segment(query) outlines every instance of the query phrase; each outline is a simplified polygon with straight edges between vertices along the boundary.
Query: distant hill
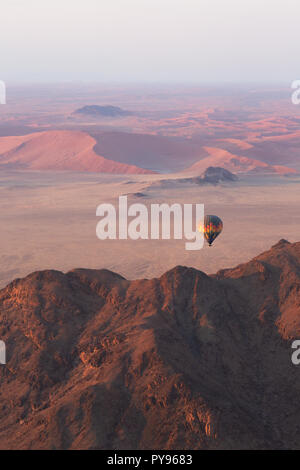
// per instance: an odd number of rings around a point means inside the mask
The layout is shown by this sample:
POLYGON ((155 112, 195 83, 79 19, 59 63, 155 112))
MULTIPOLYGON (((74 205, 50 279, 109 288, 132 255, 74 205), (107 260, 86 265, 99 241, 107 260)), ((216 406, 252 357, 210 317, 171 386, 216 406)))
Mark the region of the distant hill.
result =
POLYGON ((300 449, 299 405, 300 369, 291 363, 292 341, 300 338, 300 244, 282 240, 271 249, 246 263, 210 276, 196 269, 178 266, 158 278, 129 281, 107 270, 76 269, 66 274, 52 270, 37 272, 16 280, 0 291, 0 316, 1 338, 7 346, 7 364, 0 367, 1 383, 0 449, 300 449))
POLYGON ((132 115, 133 113, 130 112, 122 109, 122 108, 114 106, 108 105, 104 106, 96 105, 87 105, 83 107, 78 109, 73 113, 75 114, 98 117, 96 116, 105 117, 120 117, 132 115))
POLYGON ((221 167, 209 167, 199 176, 184 178, 180 177, 176 178, 162 179, 149 184, 148 188, 157 189, 162 189, 175 188, 184 184, 196 184, 200 185, 209 184, 216 184, 228 182, 229 183, 235 182, 239 179, 236 175, 225 169, 221 167))
POLYGON ((205 170, 201 176, 201 177, 204 182, 216 184, 220 182, 224 182, 229 181, 227 182, 237 181, 238 179, 236 175, 222 167, 216 167, 210 166, 205 170))

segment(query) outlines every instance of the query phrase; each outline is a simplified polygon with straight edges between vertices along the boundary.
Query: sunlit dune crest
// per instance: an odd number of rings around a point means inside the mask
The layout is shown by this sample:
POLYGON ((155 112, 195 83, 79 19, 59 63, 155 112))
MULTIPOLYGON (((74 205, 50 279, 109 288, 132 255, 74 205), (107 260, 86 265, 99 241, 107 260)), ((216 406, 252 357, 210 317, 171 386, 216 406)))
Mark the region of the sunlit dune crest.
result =
POLYGON ((105 158, 94 151, 96 140, 85 132, 60 130, 58 131, 49 131, 33 133, 25 136, 13 137, 4 137, 0 138, 0 168, 24 169, 37 170, 62 170, 128 174, 142 174, 153 173, 152 171, 143 169, 134 165, 130 165, 105 158))
POLYGON ((33 138, 34 138, 35 134, 27 134, 29 135, 19 136, 15 136, 1 137, 0 140, 0 156, 2 157, 3 154, 12 150, 29 141, 33 138))
POLYGON ((253 148, 253 145, 243 140, 232 138, 227 138, 225 139, 220 139, 221 142, 225 142, 226 143, 231 144, 239 148, 239 149, 246 150, 253 148))
POLYGON ((255 172, 264 173, 272 173, 283 174, 296 173, 298 172, 294 169, 279 165, 271 165, 261 161, 238 155, 229 152, 221 148, 207 147, 202 148, 210 155, 195 163, 190 167, 185 170, 187 172, 191 174, 199 174, 205 170, 208 166, 217 166, 222 167, 234 173, 257 173, 255 172))

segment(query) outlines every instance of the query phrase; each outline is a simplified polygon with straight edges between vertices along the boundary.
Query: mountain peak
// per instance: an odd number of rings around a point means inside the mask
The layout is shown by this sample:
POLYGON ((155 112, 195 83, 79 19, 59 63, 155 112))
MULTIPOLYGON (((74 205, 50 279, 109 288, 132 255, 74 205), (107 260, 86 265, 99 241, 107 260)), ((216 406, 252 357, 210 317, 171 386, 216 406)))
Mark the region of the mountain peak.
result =
POLYGON ((201 176, 204 181, 207 182, 215 183, 216 184, 220 182, 220 181, 224 182, 229 181, 236 181, 239 179, 236 175, 222 167, 216 166, 217 167, 212 166, 208 166, 202 174, 201 176))
POLYGON ((291 245, 291 243, 285 239, 280 239, 276 244, 271 247, 274 248, 282 248, 288 245, 291 245))
POLYGON ((0 336, 7 346, 7 365, 0 368, 1 392, 0 440, 2 449, 114 449, 118 448, 199 449, 249 448, 260 449, 285 448, 298 448, 300 439, 298 401, 300 374, 290 363, 291 341, 300 336, 300 244, 280 240, 274 247, 247 263, 211 276, 192 268, 177 266, 159 278, 130 281, 108 270, 75 269, 65 274, 54 270, 37 272, 12 283, 0 292, 0 336), (160 432, 155 432, 159 424, 160 432))

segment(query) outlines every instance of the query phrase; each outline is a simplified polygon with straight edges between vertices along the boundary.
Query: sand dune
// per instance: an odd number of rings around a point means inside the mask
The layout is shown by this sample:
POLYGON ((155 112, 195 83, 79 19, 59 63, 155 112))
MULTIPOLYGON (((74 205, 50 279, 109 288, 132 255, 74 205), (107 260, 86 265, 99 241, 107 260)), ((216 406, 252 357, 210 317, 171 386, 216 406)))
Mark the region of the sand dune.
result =
POLYGON ((195 175, 203 172, 207 167, 214 166, 222 167, 234 173, 272 173, 283 174, 296 173, 296 170, 280 165, 271 165, 258 160, 234 154, 221 148, 207 147, 202 148, 210 155, 197 162, 185 170, 185 172, 195 175))
POLYGON ((35 134, 27 134, 29 135, 19 136, 9 136, 1 137, 0 140, 0 155, 2 155, 16 148, 34 138, 35 134))
POLYGON ((293 140, 299 141, 300 137, 300 131, 296 131, 296 132, 277 135, 265 136, 261 136, 257 139, 253 139, 253 142, 257 141, 255 140, 262 142, 262 141, 285 142, 290 142, 295 141, 293 140))
POLYGON ((232 138, 226 138, 224 139, 220 139, 220 142, 226 145, 228 145, 233 148, 238 148, 241 150, 248 150, 253 148, 253 145, 249 143, 245 140, 238 139, 232 138))
POLYGON ((17 137, 6 137, 0 138, 0 168, 42 170, 64 170, 127 174, 140 174, 153 173, 149 170, 146 170, 133 165, 122 163, 107 159, 97 154, 94 150, 96 143, 95 139, 86 133, 77 131, 45 131, 17 137))

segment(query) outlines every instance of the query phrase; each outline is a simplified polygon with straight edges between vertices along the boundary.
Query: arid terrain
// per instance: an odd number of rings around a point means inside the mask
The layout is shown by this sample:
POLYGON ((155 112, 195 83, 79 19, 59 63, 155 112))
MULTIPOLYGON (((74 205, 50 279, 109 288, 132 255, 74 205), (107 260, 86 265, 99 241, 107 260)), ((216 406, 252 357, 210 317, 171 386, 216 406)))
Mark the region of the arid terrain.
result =
POLYGON ((8 90, 7 104, 0 107, 0 225, 1 229, 0 286, 38 269, 58 269, 64 271, 77 267, 113 269, 130 279, 157 276, 178 264, 188 265, 209 273, 249 259, 281 238, 297 241, 299 236, 300 108, 291 103, 291 90, 283 87, 262 87, 130 86, 70 85, 13 87, 8 90), (128 202, 157 203, 204 203, 206 213, 213 213, 221 217, 224 223, 223 233, 215 243, 212 251, 205 248, 195 254, 184 249, 184 241, 173 240, 101 241, 96 238, 96 207, 103 202, 117 204, 119 195, 128 195, 128 202), (238 177, 237 181, 200 185, 193 181, 210 166, 224 168, 238 177))
POLYGON ((300 371, 291 361, 291 342, 300 336, 300 246, 299 237, 300 215, 300 107, 291 104, 290 90, 285 87, 225 87, 64 85, 13 87, 8 92, 7 105, 0 107, 0 339, 6 343, 7 363, 0 366, 1 384, 0 449, 300 449, 297 396, 300 389, 300 371), (126 196, 129 204, 142 202, 150 211, 150 204, 204 204, 205 214, 215 214, 223 220, 223 230, 210 249, 207 244, 199 251, 187 251, 184 240, 99 240, 96 235, 98 204, 109 203, 118 208, 119 196, 126 196))
POLYGON ((109 271, 76 269, 65 274, 53 270, 37 272, 13 282, 0 292, 0 334, 7 346, 7 365, 0 368, 1 387, 0 446, 4 449, 300 449, 298 401, 300 370, 291 361, 291 342, 300 335, 300 244, 282 240, 269 250, 246 263, 210 276, 191 268, 178 266, 155 279, 131 281, 109 271))
MULTIPOLYGON (((226 0, 50 0, 14 0, 1 3, 0 52, 0 450, 97 450, 98 467, 115 465, 143 470, 152 465, 201 465, 203 456, 219 455, 223 461, 224 450, 300 450, 300 151, 299 0, 226 0)), ((86 460, 86 452, 68 452, 68 456, 86 460)))
POLYGON ((299 235, 300 214, 298 209, 300 197, 300 177, 264 176, 239 177, 238 181, 201 185, 190 182, 179 182, 178 175, 159 176, 155 175, 99 175, 76 173, 0 172, 0 223, 1 229, 0 282, 1 287, 17 277, 21 277, 35 270, 46 269, 70 270, 78 266, 97 269, 104 268, 113 270, 130 279, 159 276, 179 263, 211 273, 230 265, 245 261, 274 243, 280 237, 295 241, 299 235), (118 195, 128 195, 128 204, 143 203, 148 207, 152 203, 204 203, 205 212, 219 215, 224 223, 223 232, 210 250, 207 245, 197 252, 185 250, 185 240, 99 240, 96 236, 96 225, 100 219, 96 215, 96 207, 102 203, 111 203, 118 207, 118 195))

